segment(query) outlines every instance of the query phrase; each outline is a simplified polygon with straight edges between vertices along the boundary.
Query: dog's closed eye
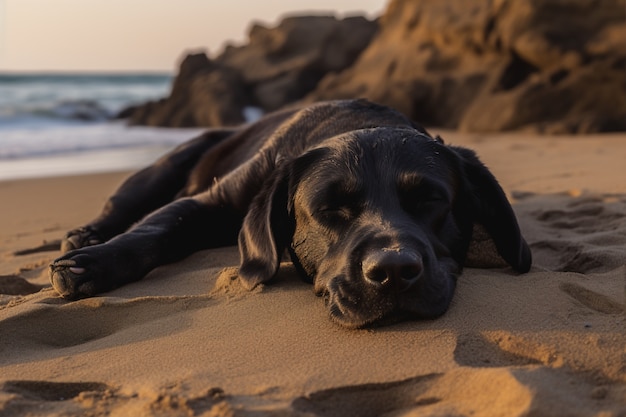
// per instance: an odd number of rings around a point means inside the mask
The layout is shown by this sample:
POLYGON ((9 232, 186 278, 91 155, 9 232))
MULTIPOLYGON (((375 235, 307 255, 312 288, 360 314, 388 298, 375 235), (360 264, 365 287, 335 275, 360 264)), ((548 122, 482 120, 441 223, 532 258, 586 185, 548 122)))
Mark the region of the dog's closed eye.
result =
POLYGON ((331 204, 327 205, 323 205, 316 209, 315 213, 318 215, 316 216, 325 219, 333 220, 339 218, 346 220, 354 216, 354 210, 350 207, 346 205, 336 204, 331 204))
POLYGON ((362 210, 363 206, 363 199, 362 192, 355 187, 339 182, 335 182, 330 184, 322 190, 312 199, 311 203, 313 215, 321 221, 329 221, 334 222, 338 220, 345 221, 357 217, 362 210))
POLYGON ((349 225, 351 221, 359 216, 363 209, 362 205, 353 201, 348 201, 343 199, 338 201, 331 201, 321 205, 315 209, 313 215, 320 223, 335 226, 343 224, 345 225, 349 225))
POLYGON ((405 211, 417 218, 421 218, 445 214, 450 209, 451 205, 449 192, 444 188, 426 181, 420 181, 420 184, 398 184, 398 193, 401 204, 405 211))

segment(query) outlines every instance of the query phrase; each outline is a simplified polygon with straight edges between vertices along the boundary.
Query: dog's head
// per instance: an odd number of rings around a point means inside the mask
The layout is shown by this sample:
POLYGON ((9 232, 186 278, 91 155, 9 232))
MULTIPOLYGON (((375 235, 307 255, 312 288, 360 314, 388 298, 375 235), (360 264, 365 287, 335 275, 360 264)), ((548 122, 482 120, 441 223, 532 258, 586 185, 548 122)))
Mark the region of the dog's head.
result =
POLYGON ((296 159, 283 164, 254 200, 240 232, 239 245, 241 254, 240 277, 244 285, 251 288, 270 279, 276 274, 283 249, 288 248, 295 266, 314 284, 316 293, 324 296, 332 319, 346 327, 360 327, 391 318, 434 318, 446 312, 452 297, 457 275, 461 272, 471 239, 474 224, 482 225, 491 237, 500 256, 517 271, 528 272, 531 262, 530 251, 521 234, 512 209, 496 180, 471 151, 463 148, 450 147, 418 131, 405 128, 377 128, 356 131, 329 139, 296 159))

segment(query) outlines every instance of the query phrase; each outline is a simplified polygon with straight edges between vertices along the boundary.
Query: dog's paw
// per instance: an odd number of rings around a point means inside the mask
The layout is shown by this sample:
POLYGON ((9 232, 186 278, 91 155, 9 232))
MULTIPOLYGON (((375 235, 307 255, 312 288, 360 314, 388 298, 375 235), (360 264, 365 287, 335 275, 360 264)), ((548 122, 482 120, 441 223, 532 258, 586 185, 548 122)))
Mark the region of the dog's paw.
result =
POLYGON ((61 242, 61 252, 65 253, 85 247, 100 244, 104 242, 95 230, 88 226, 87 226, 69 231, 65 236, 61 242))
POLYGON ((72 300, 88 297, 90 297, 106 290, 103 280, 103 271, 98 266, 94 259, 90 255, 82 253, 75 253, 76 251, 55 260, 50 266, 49 273, 52 286, 58 292, 61 297, 72 300))

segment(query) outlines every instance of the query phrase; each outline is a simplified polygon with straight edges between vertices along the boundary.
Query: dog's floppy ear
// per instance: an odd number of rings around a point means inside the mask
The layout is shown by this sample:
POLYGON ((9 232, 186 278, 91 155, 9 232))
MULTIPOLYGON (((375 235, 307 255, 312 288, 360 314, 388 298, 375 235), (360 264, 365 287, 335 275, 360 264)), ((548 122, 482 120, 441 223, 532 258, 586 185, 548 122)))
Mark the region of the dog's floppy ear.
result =
POLYGON ((251 289, 264 282, 268 281, 275 276, 278 270, 282 253, 288 244, 293 234, 293 220, 288 211, 288 199, 289 171, 288 167, 284 166, 274 172, 271 177, 263 186, 251 203, 239 234, 238 242, 240 254, 239 278, 246 288, 251 289))
POLYGON ((246 288, 251 289, 272 279, 278 271, 281 256, 285 248, 290 244, 295 228, 295 221, 292 208, 293 202, 293 195, 307 167, 316 160, 320 158, 328 151, 324 148, 316 148, 289 162, 286 162, 276 169, 253 200, 244 219, 239 235, 239 243, 240 258, 239 277, 246 288))
POLYGON ((491 172, 483 165, 474 152, 468 149, 459 147, 452 147, 461 158, 465 178, 467 182, 466 189, 474 222, 482 226, 493 241, 500 256, 518 272, 528 272, 531 266, 532 258, 530 248, 521 234, 518 223, 512 208, 508 201, 504 192, 491 172))

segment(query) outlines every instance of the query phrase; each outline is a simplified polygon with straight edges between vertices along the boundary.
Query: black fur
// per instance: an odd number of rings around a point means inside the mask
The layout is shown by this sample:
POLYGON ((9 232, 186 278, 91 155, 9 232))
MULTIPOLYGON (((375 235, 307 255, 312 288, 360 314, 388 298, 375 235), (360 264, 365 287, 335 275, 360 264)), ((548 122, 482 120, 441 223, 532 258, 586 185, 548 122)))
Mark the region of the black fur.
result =
POLYGON ((528 272, 532 257, 502 188, 471 150, 446 145, 396 111, 361 99, 320 103, 304 108, 290 109, 268 115, 256 123, 236 129, 213 130, 181 146, 151 166, 129 178, 109 200, 100 216, 88 225, 68 233, 62 247, 68 252, 51 265, 51 284, 64 297, 72 299, 96 295, 141 278, 157 266, 184 258, 197 250, 239 243, 241 258, 239 274, 242 284, 250 289, 275 277, 283 251, 287 250, 304 279, 314 284, 315 292, 325 298, 331 318, 346 327, 360 327, 392 318, 434 318, 444 313, 451 302, 457 276, 461 273, 475 224, 482 225, 491 236, 501 257, 518 272, 528 272))

